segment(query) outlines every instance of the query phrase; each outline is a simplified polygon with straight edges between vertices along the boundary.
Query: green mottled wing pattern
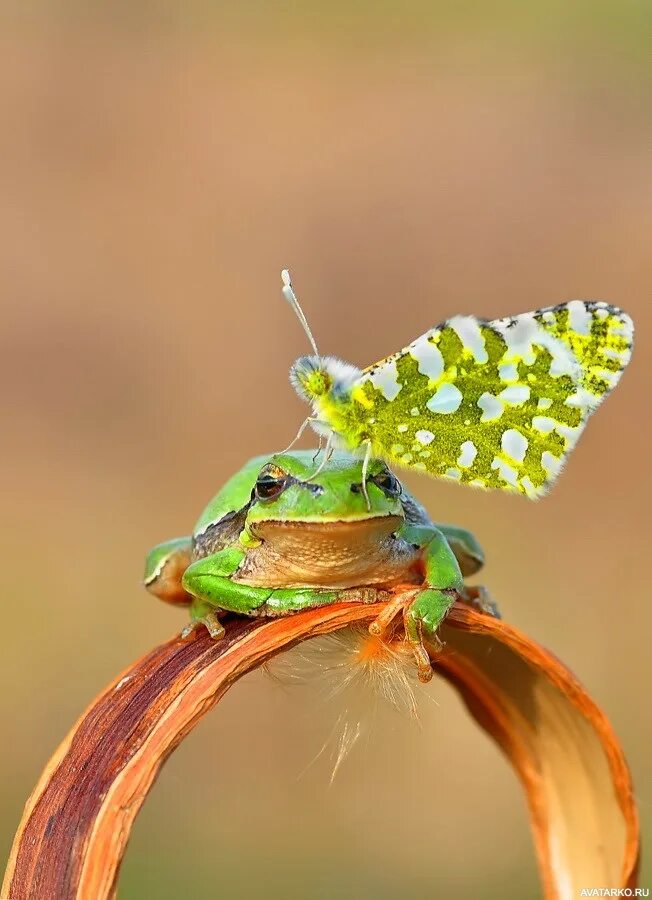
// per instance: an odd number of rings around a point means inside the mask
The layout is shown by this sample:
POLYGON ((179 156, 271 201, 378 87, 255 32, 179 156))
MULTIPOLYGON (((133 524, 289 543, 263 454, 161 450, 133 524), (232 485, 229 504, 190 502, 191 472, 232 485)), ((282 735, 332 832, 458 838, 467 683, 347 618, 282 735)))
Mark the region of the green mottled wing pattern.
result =
POLYGON ((554 479, 595 408, 618 381, 632 354, 633 322, 624 312, 604 302, 572 301, 562 305, 490 322, 470 316, 456 316, 426 333, 402 351, 366 369, 351 388, 347 398, 347 428, 371 441, 372 453, 396 464, 485 488, 497 488, 520 492, 532 497, 540 496, 554 479))

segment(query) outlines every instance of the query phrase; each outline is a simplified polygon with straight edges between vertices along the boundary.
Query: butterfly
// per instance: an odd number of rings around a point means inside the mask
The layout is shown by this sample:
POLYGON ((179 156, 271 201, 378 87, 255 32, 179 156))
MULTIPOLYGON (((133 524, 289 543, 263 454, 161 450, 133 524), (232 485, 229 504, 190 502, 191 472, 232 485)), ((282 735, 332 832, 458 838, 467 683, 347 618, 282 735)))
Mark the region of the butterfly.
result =
POLYGON ((290 369, 290 380, 300 396, 312 404, 312 414, 307 420, 328 444, 382 458, 392 464, 483 488, 495 488, 538 497, 553 483, 595 409, 618 382, 632 355, 633 321, 625 312, 603 301, 576 300, 506 318, 487 320, 470 315, 457 315, 432 328, 403 349, 362 370, 331 356, 320 356, 286 270, 282 270, 283 293, 296 312, 312 344, 314 355, 299 358, 290 369))

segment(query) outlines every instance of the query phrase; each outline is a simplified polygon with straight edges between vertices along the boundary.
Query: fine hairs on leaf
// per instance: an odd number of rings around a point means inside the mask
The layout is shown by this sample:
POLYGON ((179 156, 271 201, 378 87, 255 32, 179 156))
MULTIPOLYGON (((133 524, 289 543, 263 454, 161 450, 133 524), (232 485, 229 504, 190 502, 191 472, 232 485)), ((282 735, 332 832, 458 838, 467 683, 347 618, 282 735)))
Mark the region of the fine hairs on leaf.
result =
POLYGON ((389 708, 418 724, 422 697, 435 702, 433 697, 416 678, 412 653, 403 640, 391 635, 382 638, 370 635, 365 627, 353 626, 330 634, 310 639, 275 658, 265 666, 266 673, 280 685, 290 688, 305 686, 316 690, 320 697, 320 711, 333 709, 334 723, 321 748, 309 763, 304 772, 325 755, 331 759, 331 784, 345 759, 362 738, 369 740, 381 707, 389 708))

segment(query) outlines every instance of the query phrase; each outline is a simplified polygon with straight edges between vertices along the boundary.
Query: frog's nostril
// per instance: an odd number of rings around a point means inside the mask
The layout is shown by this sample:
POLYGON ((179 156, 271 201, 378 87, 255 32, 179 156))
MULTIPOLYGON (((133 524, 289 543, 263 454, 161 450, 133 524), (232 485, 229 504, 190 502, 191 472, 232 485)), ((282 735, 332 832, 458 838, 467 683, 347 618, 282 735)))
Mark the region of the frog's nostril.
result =
POLYGON ((351 484, 350 489, 352 493, 361 493, 362 491, 362 484, 360 483, 355 483, 351 484))

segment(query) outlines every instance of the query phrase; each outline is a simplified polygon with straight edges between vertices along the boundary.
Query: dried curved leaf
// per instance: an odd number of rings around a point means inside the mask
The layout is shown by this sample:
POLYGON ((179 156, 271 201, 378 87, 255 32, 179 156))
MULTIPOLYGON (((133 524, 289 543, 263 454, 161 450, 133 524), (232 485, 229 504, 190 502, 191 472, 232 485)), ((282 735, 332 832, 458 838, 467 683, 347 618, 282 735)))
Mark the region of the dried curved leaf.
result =
MULTIPOLYGON (((165 758, 239 677, 300 640, 373 618, 381 609, 380 605, 339 604, 276 620, 231 619, 225 640, 214 644, 204 633, 187 642, 174 639, 158 647, 133 664, 90 705, 49 762, 27 805, 15 839, 2 888, 2 897, 23 900, 57 896, 58 900, 104 900, 115 895, 118 870, 134 820, 165 758)), ((453 684, 480 726, 498 742, 515 769, 526 791, 545 897, 570 898, 581 887, 635 887, 639 848, 638 820, 629 772, 617 738, 604 714, 559 660, 513 627, 457 604, 443 626, 446 649, 437 658, 437 672, 453 684)))

